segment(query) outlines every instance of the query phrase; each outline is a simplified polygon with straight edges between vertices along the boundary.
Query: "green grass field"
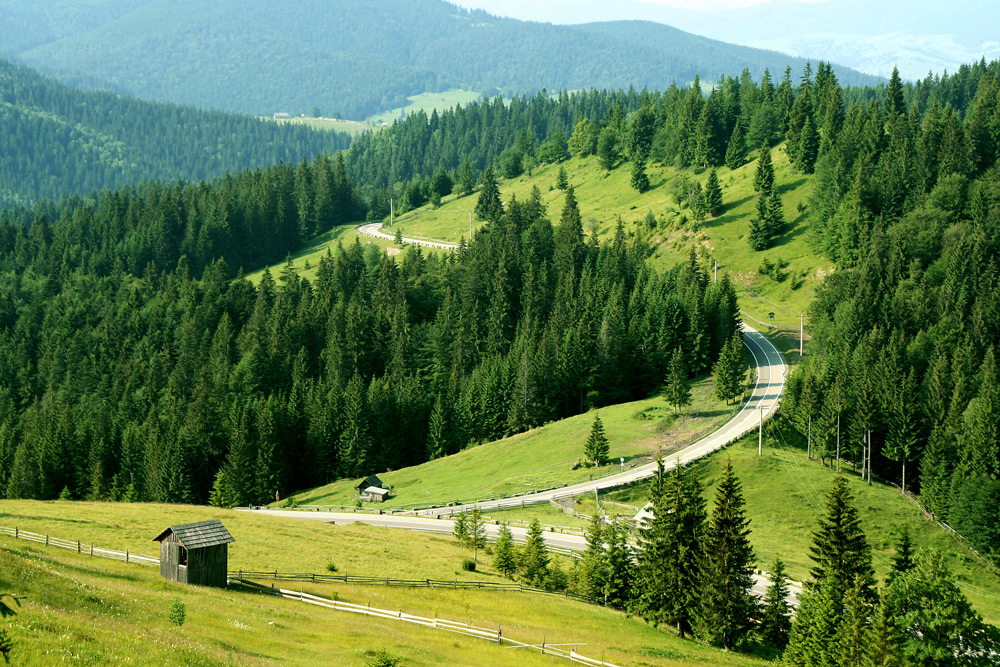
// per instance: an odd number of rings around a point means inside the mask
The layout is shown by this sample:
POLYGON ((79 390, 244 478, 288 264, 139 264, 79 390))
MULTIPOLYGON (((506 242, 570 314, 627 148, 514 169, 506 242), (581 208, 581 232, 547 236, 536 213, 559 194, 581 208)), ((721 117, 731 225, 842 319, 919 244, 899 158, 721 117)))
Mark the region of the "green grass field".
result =
MULTIPOLYGON (((483 499, 570 484, 617 471, 619 458, 624 457, 628 467, 651 460, 660 448, 668 452, 690 443, 724 423, 736 408, 715 400, 711 381, 705 377, 693 385, 693 402, 682 416, 675 418, 665 400, 658 397, 601 408, 599 412, 610 444, 610 457, 617 464, 596 468, 571 469, 582 458, 584 445, 593 423, 594 411, 579 415, 501 440, 468 448, 456 454, 412 467, 379 475, 385 483, 393 486, 394 496, 383 506, 402 507, 483 499)), ((357 480, 340 480, 329 485, 297 494, 293 498, 298 504, 349 505, 355 502, 357 480)))
POLYGON ((436 109, 440 112, 460 104, 464 106, 480 99, 481 95, 479 92, 460 89, 451 89, 441 92, 427 92, 408 97, 410 103, 403 107, 392 109, 370 117, 369 122, 379 126, 383 123, 390 125, 405 114, 407 115, 423 110, 429 115, 432 110, 436 109))
MULTIPOLYGON (((6 622, 16 642, 12 665, 139 663, 144 664, 315 664, 364 665, 366 651, 384 649, 403 658, 404 665, 559 665, 554 658, 522 649, 501 648, 486 641, 387 620, 372 619, 237 589, 221 590, 185 586, 163 581, 154 567, 118 562, 0 536, 0 589, 27 596, 16 618, 6 622), (168 623, 168 608, 175 598, 186 604, 187 621, 181 628, 168 623)), ((152 552, 152 539, 165 525, 220 517, 237 540, 230 547, 230 567, 324 572, 326 563, 335 561, 341 573, 380 575, 404 578, 472 578, 496 580, 497 576, 480 558, 480 573, 463 572, 458 566, 467 555, 452 538, 361 526, 336 526, 200 507, 175 505, 0 501, 0 525, 16 524, 26 530, 91 541, 110 548, 152 552)), ((505 636, 527 642, 580 643, 580 653, 624 665, 764 665, 751 657, 715 651, 615 611, 554 596, 536 594, 307 584, 303 590, 349 602, 468 622, 484 627, 501 627, 505 636)))
POLYGON ((366 131, 381 129, 381 124, 367 121, 355 121, 330 118, 296 117, 284 119, 276 119, 265 115, 262 119, 272 121, 281 124, 301 124, 319 130, 343 132, 355 137, 366 131))

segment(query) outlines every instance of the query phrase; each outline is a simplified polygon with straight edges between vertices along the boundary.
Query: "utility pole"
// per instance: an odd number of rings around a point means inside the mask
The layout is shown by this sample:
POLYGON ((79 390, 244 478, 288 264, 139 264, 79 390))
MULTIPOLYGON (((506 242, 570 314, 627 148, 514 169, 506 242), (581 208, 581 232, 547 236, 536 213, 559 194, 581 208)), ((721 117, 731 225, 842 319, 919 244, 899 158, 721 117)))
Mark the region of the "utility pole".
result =
POLYGON ((764 409, 760 408, 759 430, 758 453, 758 457, 762 456, 762 428, 763 414, 763 410, 764 409))
POLYGON ((714 260, 714 282, 717 283, 718 260, 714 260))
POLYGON ((811 446, 811 416, 812 415, 808 416, 807 429, 807 457, 810 461, 812 459, 811 446))
POLYGON ((804 314, 800 314, 800 359, 804 354, 804 314))
POLYGON ((394 211, 393 200, 394 199, 390 198, 390 228, 393 224, 394 218, 394 211))

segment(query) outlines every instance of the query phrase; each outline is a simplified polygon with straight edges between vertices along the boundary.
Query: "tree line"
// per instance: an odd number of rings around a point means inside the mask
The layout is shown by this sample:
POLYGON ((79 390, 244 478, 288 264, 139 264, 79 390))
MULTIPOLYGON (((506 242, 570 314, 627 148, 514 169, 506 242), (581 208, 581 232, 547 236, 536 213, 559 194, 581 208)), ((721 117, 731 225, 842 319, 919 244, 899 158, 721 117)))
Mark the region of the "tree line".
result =
MULTIPOLYGON (((265 202, 285 201, 290 221, 320 207, 337 177, 299 203, 279 195, 301 170, 318 184, 339 172, 339 159, 242 174, 208 185, 118 191, 56 210, 57 217, 23 226, 6 218, 0 228, 0 481, 8 497, 64 497, 246 504, 337 479, 411 465, 609 403, 647 396, 661 384, 667 357, 681 347, 692 376, 709 370, 738 325, 735 290, 727 278, 715 284, 696 259, 661 274, 644 265, 648 250, 621 227, 607 242, 585 235, 573 191, 568 190, 555 228, 538 194, 501 205, 496 190, 484 186, 480 202, 489 220, 475 240, 453 254, 428 256, 411 246, 399 260, 357 242, 319 260, 313 280, 301 277, 287 264, 277 277, 266 271, 255 284, 229 267, 231 261, 265 260, 275 239, 303 238, 292 224, 279 237, 234 230, 265 202), (163 255, 136 254, 166 229, 163 255), (222 260, 197 250, 200 241, 219 241, 222 260)), ((344 207, 352 206, 350 181, 343 181, 344 207)))
MULTIPOLYGON (((991 666, 1000 647, 1000 630, 984 622, 967 600, 938 552, 914 550, 907 532, 899 533, 896 553, 885 581, 880 585, 875 576, 870 545, 861 525, 847 478, 834 476, 809 552, 813 566, 794 607, 783 561, 777 557, 768 574, 770 583, 762 596, 753 592, 756 560, 740 482, 727 460, 710 509, 695 469, 678 466, 667 475, 662 460, 650 486, 648 514, 634 531, 627 523, 594 515, 586 534, 587 550, 568 572, 552 565, 537 518, 532 522, 524 547, 514 546, 509 528, 503 525, 492 551, 493 566, 505 576, 552 589, 567 588, 598 603, 629 611, 654 625, 662 625, 720 648, 770 655, 789 667, 886 667, 954 665, 991 666)), ((455 535, 468 548, 481 549, 487 546, 479 508, 457 521, 455 535)))

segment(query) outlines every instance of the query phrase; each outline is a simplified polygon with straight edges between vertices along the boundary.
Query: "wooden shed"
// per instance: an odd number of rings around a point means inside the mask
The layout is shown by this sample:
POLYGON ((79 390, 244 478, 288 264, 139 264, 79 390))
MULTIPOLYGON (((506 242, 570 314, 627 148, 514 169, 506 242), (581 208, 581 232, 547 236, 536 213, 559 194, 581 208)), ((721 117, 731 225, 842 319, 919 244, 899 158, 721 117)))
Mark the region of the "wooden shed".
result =
POLYGON ((358 484, 356 488, 359 494, 364 494, 368 487, 384 488, 383 483, 375 474, 372 474, 358 484))
POLYGON ((160 542, 160 573, 163 578, 185 584, 225 587, 227 583, 228 559, 228 544, 236 541, 218 519, 169 527, 153 540, 160 542))

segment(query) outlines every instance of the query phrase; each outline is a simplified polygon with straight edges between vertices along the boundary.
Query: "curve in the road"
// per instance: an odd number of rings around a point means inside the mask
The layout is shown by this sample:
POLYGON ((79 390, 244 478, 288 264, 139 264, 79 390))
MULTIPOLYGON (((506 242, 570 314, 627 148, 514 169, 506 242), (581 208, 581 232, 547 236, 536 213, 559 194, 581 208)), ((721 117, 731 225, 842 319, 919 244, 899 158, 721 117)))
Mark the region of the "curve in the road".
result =
MULTIPOLYGON (((716 451, 756 428, 761 421, 776 410, 783 391, 786 368, 781 354, 766 337, 744 323, 743 328, 743 341, 755 359, 757 370, 757 381, 750 397, 737 414, 721 428, 692 444, 670 455, 664 463, 666 469, 671 469, 679 464, 686 464, 716 451)), ((482 510, 492 510, 550 501, 620 486, 651 477, 656 474, 657 464, 653 462, 633 469, 594 480, 552 490, 523 495, 511 499, 491 500, 448 507, 427 508, 415 511, 416 515, 431 516, 460 513, 477 506, 482 510)))
MULTIPOLYGON (((381 228, 381 223, 376 222, 356 226, 357 233, 363 235, 384 240, 395 241, 395 236, 383 232, 381 228)), ((408 237, 403 237, 403 241, 407 244, 428 247, 446 249, 456 249, 460 246, 454 243, 424 239, 419 239, 408 237)))

